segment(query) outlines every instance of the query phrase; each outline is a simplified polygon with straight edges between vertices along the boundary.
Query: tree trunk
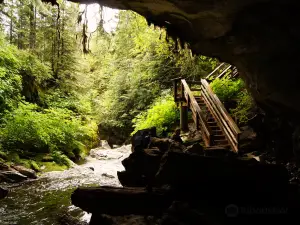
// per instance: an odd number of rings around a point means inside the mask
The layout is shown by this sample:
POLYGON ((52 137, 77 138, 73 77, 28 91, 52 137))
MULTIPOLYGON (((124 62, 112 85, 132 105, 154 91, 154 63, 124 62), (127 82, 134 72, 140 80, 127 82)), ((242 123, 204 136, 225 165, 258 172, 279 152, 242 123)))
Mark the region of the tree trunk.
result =
POLYGON ((29 43, 29 47, 30 49, 34 49, 35 48, 36 40, 36 8, 33 3, 34 2, 31 2, 30 7, 30 26, 29 43))

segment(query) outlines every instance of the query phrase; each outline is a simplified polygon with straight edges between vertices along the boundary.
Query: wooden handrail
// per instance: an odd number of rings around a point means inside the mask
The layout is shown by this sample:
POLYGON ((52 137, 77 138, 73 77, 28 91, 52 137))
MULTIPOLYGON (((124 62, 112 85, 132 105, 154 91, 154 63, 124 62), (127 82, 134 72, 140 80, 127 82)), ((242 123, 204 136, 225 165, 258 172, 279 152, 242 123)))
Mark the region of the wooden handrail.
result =
POLYGON ((207 75, 205 79, 209 79, 210 77, 211 76, 224 65, 226 64, 224 63, 222 63, 214 69, 209 75, 207 75))
POLYGON ((210 86, 206 80, 203 79, 201 80, 202 84, 202 93, 207 105, 210 109, 219 125, 221 129, 222 129, 234 151, 238 151, 239 136, 241 132, 234 121, 225 108, 219 99, 213 91, 210 86))
POLYGON ((206 143, 206 145, 210 146, 211 144, 211 139, 212 133, 210 127, 209 127, 205 118, 204 113, 201 109, 194 96, 187 83, 184 79, 181 80, 182 88, 182 93, 186 101, 191 109, 193 113, 193 119, 195 120, 194 122, 201 127, 202 133, 203 138, 206 143))

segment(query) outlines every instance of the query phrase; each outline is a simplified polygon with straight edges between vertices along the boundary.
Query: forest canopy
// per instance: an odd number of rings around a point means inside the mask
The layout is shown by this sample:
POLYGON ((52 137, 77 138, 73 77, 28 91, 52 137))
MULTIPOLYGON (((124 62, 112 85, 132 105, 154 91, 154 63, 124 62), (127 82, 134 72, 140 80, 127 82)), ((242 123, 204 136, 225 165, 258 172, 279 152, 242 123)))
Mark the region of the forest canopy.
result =
POLYGON ((100 139, 106 139, 111 143, 123 144, 137 129, 155 125, 160 132, 168 133, 179 122, 177 109, 170 96, 171 78, 181 77, 193 80, 198 80, 208 74, 218 63, 217 59, 192 54, 187 45, 168 38, 164 29, 149 27, 145 19, 136 13, 129 11, 120 11, 114 15, 117 22, 116 28, 109 31, 105 30, 105 7, 92 5, 96 7, 97 25, 94 31, 89 30, 88 12, 89 7, 60 0, 59 7, 43 3, 39 0, 6 0, 0 7, 1 20, 0 51, 0 157, 26 164, 26 159, 33 159, 39 162, 53 160, 60 164, 69 164, 69 160, 80 160, 92 147, 97 145, 100 139))

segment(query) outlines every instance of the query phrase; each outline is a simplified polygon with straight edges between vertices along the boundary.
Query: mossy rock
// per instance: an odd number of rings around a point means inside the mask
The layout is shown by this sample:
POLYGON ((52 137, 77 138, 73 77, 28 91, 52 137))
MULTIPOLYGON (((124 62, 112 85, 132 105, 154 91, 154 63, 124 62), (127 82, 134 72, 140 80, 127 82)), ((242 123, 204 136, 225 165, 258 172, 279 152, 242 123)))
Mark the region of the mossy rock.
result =
POLYGON ((21 160, 18 153, 14 152, 12 154, 11 152, 8 156, 8 161, 16 163, 21 163, 21 160))
POLYGON ((42 164, 46 167, 43 170, 43 172, 59 171, 63 171, 69 168, 65 165, 58 165, 57 163, 53 162, 45 162, 42 164))
POLYGON ((52 156, 50 155, 44 155, 41 159, 42 162, 53 162, 54 160, 52 156))
POLYGON ((39 166, 35 161, 31 160, 30 163, 30 168, 37 172, 40 172, 41 170, 39 166))

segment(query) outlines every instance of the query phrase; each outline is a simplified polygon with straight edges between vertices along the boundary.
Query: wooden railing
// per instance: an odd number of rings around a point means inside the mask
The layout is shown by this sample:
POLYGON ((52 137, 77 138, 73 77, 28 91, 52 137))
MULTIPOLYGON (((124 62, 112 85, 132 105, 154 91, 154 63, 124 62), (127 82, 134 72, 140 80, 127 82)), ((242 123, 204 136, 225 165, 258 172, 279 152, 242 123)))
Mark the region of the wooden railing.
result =
POLYGON ((233 78, 237 76, 238 74, 237 68, 229 64, 225 63, 222 63, 218 65, 210 74, 205 77, 205 79, 210 81, 215 79, 217 78, 221 78, 225 75, 229 73, 227 73, 230 69, 231 71, 232 72, 228 75, 233 78))
MULTIPOLYGON (((187 83, 184 79, 178 78, 174 79, 173 80, 174 88, 174 92, 175 102, 185 102, 190 109, 192 113, 192 117, 196 126, 197 129, 201 129, 202 133, 202 137, 204 141, 206 146, 211 146, 212 142, 211 138, 212 134, 211 130, 206 120, 204 112, 200 109, 200 107, 193 94, 187 83)), ((200 81, 195 83, 200 84, 200 81)))
POLYGON ((219 126, 222 130, 233 150, 237 152, 239 147, 239 136, 241 132, 240 130, 219 99, 213 91, 212 89, 206 80, 202 79, 201 82, 201 93, 204 100, 206 104, 219 126))
POLYGON ((201 97, 204 101, 207 107, 213 116, 218 125, 221 129, 225 136, 228 142, 234 151, 237 152, 239 147, 239 136, 241 132, 240 130, 221 102, 211 88, 208 82, 204 78, 200 81, 188 81, 188 83, 185 79, 177 78, 173 79, 174 89, 174 98, 175 102, 179 102, 187 104, 192 113, 192 117, 196 125, 197 129, 200 128, 202 132, 202 136, 206 146, 212 146, 214 141, 214 136, 210 127, 207 122, 207 115, 205 111, 201 109, 192 91, 197 91, 201 92, 201 97), (190 88, 188 84, 193 85, 197 85, 197 88, 190 88))

